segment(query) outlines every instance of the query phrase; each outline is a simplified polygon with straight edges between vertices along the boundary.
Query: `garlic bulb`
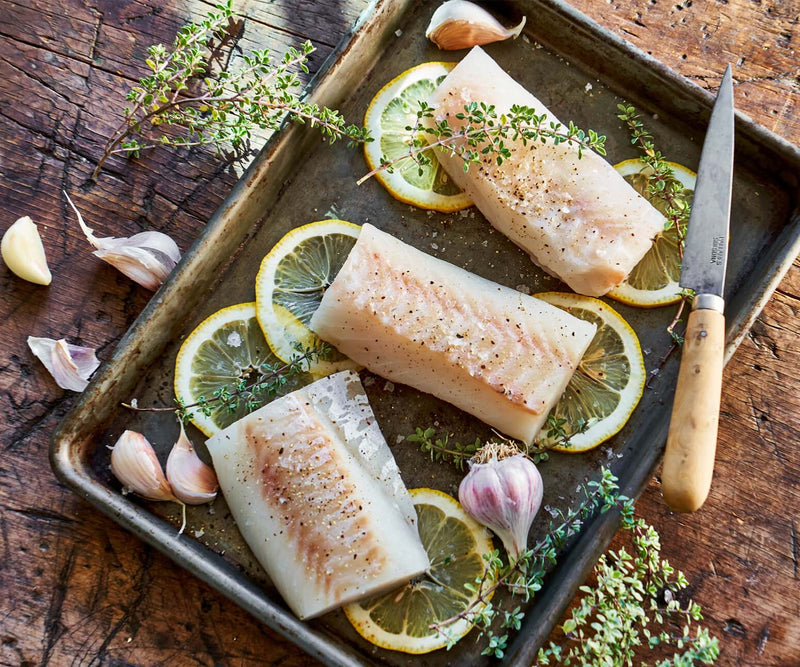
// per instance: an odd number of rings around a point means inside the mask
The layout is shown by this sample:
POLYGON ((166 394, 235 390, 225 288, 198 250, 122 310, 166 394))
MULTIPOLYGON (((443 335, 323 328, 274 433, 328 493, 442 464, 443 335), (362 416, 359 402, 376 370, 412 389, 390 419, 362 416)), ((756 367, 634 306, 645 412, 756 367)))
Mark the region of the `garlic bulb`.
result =
POLYGON ((525 16, 515 28, 506 29, 491 14, 481 7, 466 0, 448 0, 435 10, 425 35, 442 50, 457 50, 504 40, 510 37, 516 38, 521 32, 526 22, 525 16))
POLYGON ((68 202, 77 215, 79 223, 88 240, 96 249, 93 254, 107 262, 133 280, 147 289, 154 291, 160 286, 180 259, 180 252, 176 243, 167 235, 160 232, 151 231, 139 233, 127 238, 116 238, 112 237, 100 238, 94 236, 93 230, 86 226, 81 214, 71 200, 68 194, 64 192, 68 202))
POLYGON ((45 366, 59 387, 78 392, 82 392, 88 384, 88 379, 101 362, 96 358, 94 349, 70 344, 63 339, 58 340, 29 336, 27 340, 28 345, 32 352, 45 366))
POLYGON ((19 277, 30 282, 41 285, 49 285, 53 279, 47 264, 44 247, 36 225, 29 216, 24 216, 15 221, 5 232, 0 243, 0 255, 10 270, 19 277))
POLYGON ((132 492, 146 499, 158 501, 172 501, 179 502, 171 490, 153 448, 147 439, 141 434, 134 431, 126 430, 120 436, 112 450, 111 459, 111 471, 123 485, 123 493, 132 492))
POLYGON ((173 447, 168 458, 166 466, 166 477, 175 495, 179 499, 188 505, 197 505, 213 501, 217 494, 218 482, 214 470, 199 458, 185 432, 183 421, 180 425, 180 437, 173 447))
POLYGON ((542 502, 543 488, 541 476, 535 464, 509 444, 488 443, 470 463, 470 470, 459 486, 459 501, 470 516, 493 531, 503 542, 511 562, 515 562, 526 545, 531 524, 542 502), (507 453, 512 455, 503 458, 507 453))

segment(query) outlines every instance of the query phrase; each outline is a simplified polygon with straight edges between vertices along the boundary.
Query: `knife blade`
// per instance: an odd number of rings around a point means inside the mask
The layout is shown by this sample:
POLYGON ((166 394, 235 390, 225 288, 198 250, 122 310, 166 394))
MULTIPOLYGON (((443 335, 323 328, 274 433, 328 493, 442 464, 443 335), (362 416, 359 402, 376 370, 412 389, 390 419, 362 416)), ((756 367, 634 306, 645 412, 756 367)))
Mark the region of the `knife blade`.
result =
POLYGON ((662 487, 665 500, 672 510, 687 512, 698 510, 707 498, 712 480, 718 428, 725 335, 724 302, 723 298, 728 249, 728 237, 732 186, 734 139, 734 107, 731 68, 728 64, 718 91, 703 146, 683 254, 680 285, 695 292, 687 323, 662 472, 662 487))

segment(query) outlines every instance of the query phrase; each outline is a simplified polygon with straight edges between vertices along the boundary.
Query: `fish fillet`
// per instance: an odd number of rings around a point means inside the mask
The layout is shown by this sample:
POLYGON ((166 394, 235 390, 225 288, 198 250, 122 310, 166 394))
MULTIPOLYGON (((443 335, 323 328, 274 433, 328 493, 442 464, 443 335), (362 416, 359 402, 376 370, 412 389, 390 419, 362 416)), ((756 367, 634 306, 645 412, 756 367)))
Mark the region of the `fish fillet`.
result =
MULTIPOLYGON (((535 263, 579 293, 599 297, 623 281, 650 248, 656 234, 664 229, 665 219, 617 173, 611 165, 591 150, 584 150, 580 159, 576 148, 565 144, 530 142, 525 147, 521 140, 504 142, 513 152, 500 166, 490 153, 464 173, 462 160, 456 156, 437 151, 437 157, 449 175, 471 198, 490 223, 528 253, 535 263)), ((547 123, 558 120, 542 103, 509 76, 480 47, 475 47, 445 78, 428 101, 435 109, 436 119, 445 118, 454 127, 463 127, 465 122, 454 117, 470 102, 484 102, 494 105, 498 114, 507 113, 513 104, 531 107, 539 114, 547 113, 547 123)))
POLYGON ((422 252, 366 223, 342 268, 327 291, 309 324, 313 331, 355 361, 382 377, 414 387, 450 402, 510 436, 531 443, 552 408, 564 390, 595 331, 596 327, 544 302, 482 278, 422 252))
POLYGON ((361 597, 395 587, 428 570, 429 561, 416 530, 416 513, 393 457, 377 425, 357 374, 347 370, 322 379, 272 402, 231 425, 207 441, 222 491, 243 537, 291 609, 302 619, 312 618, 361 597))

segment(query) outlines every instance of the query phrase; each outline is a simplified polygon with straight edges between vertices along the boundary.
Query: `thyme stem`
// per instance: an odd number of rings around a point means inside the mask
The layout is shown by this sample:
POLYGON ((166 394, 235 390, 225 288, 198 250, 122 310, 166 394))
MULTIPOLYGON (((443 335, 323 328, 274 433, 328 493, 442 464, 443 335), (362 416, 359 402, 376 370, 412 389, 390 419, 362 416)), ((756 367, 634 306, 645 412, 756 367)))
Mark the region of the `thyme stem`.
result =
POLYGON ((419 101, 414 125, 405 128, 412 138, 407 152, 392 159, 382 159, 381 164, 356 181, 359 185, 379 172, 386 170, 390 171, 401 162, 411 159, 419 165, 420 169, 432 161, 426 152, 436 149, 458 156, 463 160, 465 172, 471 163, 480 163, 484 155, 492 154, 498 165, 511 156, 513 150, 506 145, 507 140, 515 141, 521 139, 524 146, 529 142, 549 140, 556 144, 564 143, 577 146, 579 157, 584 149, 592 149, 605 156, 604 137, 591 130, 584 132, 571 122, 566 126, 548 120, 547 114, 538 114, 530 107, 515 105, 507 113, 498 114, 494 106, 475 102, 466 104, 463 113, 456 114, 456 118, 464 124, 457 130, 447 120, 433 121, 433 108, 423 101, 419 101))

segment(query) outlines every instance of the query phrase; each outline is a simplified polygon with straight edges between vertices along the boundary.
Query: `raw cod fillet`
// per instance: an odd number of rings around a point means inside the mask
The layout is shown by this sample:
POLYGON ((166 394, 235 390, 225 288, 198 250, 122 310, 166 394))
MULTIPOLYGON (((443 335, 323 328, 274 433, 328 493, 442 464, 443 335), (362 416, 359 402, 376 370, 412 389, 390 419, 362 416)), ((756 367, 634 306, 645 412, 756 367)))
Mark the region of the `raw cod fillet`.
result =
MULTIPOLYGON (((467 193, 490 223, 528 253, 535 263, 579 293, 598 297, 622 282, 650 248, 655 235, 664 229, 665 219, 617 173, 611 165, 593 151, 584 149, 579 160, 577 148, 563 144, 529 142, 525 147, 521 140, 505 142, 513 153, 499 167, 493 154, 484 156, 480 165, 473 163, 465 174, 461 158, 437 151, 437 158, 455 183, 467 193)), ((470 102, 484 102, 495 106, 498 115, 509 111, 513 104, 532 107, 538 115, 547 113, 547 123, 558 120, 542 103, 509 76, 480 47, 475 47, 445 78, 429 99, 437 119, 446 118, 453 127, 462 127, 464 122, 454 117, 470 102)))
POLYGON ((393 457, 377 425, 357 374, 344 370, 271 402, 206 441, 221 488, 243 537, 292 610, 301 619, 312 618, 361 597, 400 585, 429 569, 429 561, 416 530, 416 513, 393 457))
POLYGON ((366 223, 341 270, 327 291, 310 322, 310 328, 349 357, 375 373, 396 382, 403 383, 446 400, 510 436, 530 444, 564 390, 595 331, 595 326, 544 302, 482 278, 422 252, 366 223))

